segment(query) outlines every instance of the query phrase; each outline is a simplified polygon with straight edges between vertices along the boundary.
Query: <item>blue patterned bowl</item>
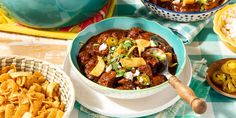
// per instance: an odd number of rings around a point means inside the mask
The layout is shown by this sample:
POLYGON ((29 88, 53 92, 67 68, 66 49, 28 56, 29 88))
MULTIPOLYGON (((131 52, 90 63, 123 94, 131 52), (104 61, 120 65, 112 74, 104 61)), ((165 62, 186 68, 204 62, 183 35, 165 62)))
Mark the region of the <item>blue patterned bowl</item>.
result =
POLYGON ((222 8, 229 3, 230 0, 225 0, 225 2, 219 6, 216 7, 210 10, 205 11, 201 12, 177 12, 163 8, 153 3, 152 3, 148 0, 141 0, 146 7, 155 14, 157 15, 173 21, 186 22, 193 22, 203 20, 208 18, 214 14, 215 14, 215 12, 222 8))
POLYGON ((98 92, 107 96, 123 99, 131 99, 140 98, 152 95, 156 93, 164 88, 168 86, 168 82, 165 82, 160 85, 144 89, 136 90, 119 90, 106 87, 105 87, 93 82, 85 77, 80 71, 79 66, 77 62, 77 56, 82 44, 84 44, 90 38, 102 32, 106 31, 110 29, 122 29, 127 30, 132 28, 133 27, 139 27, 144 30, 147 31, 160 35, 163 38, 172 46, 177 56, 178 61, 178 65, 179 64, 177 69, 176 76, 180 76, 180 75, 183 71, 186 61, 186 53, 184 45, 180 39, 169 29, 153 21, 150 21, 143 18, 118 17, 113 17, 91 25, 86 28, 81 32, 78 35, 73 41, 69 54, 69 59, 73 69, 76 73, 78 75, 78 79, 79 79, 88 86, 98 92))
POLYGON ((0 0, 0 2, 10 15, 16 20, 22 24, 30 27, 41 28, 55 28, 69 26, 78 23, 82 22, 96 14, 107 2, 107 0, 19 0, 0 0))

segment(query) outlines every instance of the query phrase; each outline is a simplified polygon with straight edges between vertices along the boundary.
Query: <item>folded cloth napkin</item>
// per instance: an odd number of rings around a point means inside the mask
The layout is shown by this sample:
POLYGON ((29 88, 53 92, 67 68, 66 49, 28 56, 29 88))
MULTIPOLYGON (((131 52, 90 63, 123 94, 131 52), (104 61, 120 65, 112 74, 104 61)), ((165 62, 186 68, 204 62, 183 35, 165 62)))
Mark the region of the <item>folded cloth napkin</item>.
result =
MULTIPOLYGON (((190 86, 194 91, 195 93, 199 98, 206 99, 208 93, 210 89, 210 88, 205 80, 205 73, 207 69, 206 60, 204 59, 200 60, 192 60, 191 63, 192 61, 193 74, 190 86)), ((164 110, 158 113, 148 116, 145 117, 148 118, 162 118, 187 117, 194 117, 198 115, 196 114, 192 111, 190 106, 182 100, 180 98, 180 100, 175 103, 175 104, 164 110)), ((78 116, 82 118, 108 118, 108 117, 101 115, 89 110, 81 105, 77 102, 75 104, 75 108, 77 108, 78 112, 78 116)))
POLYGON ((16 33, 31 35, 38 36, 53 38, 62 39, 73 39, 77 36, 78 32, 79 32, 89 25, 96 22, 100 21, 104 19, 112 16, 113 12, 116 2, 116 0, 109 0, 108 2, 96 15, 89 19, 85 21, 80 24, 76 24, 76 25, 63 28, 47 29, 36 29, 23 26, 19 24, 10 17, 7 12, 3 9, 2 10, 2 6, 0 3, 0 31, 2 31, 16 33))
POLYGON ((138 17, 143 17, 150 20, 153 20, 164 26, 169 28, 182 40, 184 44, 190 44, 194 38, 209 22, 212 18, 211 18, 204 20, 195 22, 187 23, 177 22, 162 18, 163 17, 156 17, 153 13, 148 11, 149 10, 144 7, 141 7, 135 11, 135 16, 138 17))

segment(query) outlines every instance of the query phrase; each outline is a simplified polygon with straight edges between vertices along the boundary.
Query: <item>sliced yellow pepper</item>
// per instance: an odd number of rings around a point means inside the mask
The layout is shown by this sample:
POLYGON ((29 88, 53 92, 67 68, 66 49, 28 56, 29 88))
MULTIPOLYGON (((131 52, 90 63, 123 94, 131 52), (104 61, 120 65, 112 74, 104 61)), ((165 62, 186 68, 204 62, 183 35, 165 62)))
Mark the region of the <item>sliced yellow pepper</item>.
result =
POLYGON ((223 91, 224 91, 228 93, 232 93, 236 92, 236 88, 233 84, 231 79, 228 79, 223 85, 223 91))
POLYGON ((228 61, 222 65, 221 70, 225 73, 232 75, 236 75, 236 60, 230 60, 228 61))
POLYGON ((225 83, 227 79, 230 79, 229 75, 226 74, 220 71, 217 71, 213 73, 212 79, 213 83, 217 84, 217 85, 221 86, 225 83))

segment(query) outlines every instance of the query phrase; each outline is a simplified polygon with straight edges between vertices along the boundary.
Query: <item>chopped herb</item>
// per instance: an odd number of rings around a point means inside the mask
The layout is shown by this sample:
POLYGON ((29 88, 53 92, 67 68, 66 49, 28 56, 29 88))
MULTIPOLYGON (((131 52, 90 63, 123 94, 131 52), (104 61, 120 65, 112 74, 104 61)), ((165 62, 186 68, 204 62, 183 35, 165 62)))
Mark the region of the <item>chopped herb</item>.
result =
POLYGON ((122 70, 117 70, 116 73, 116 77, 120 77, 124 76, 125 72, 125 70, 121 69, 122 70))
POLYGON ((200 10, 201 12, 205 11, 205 7, 203 6, 202 5, 200 10))
POLYGON ((109 54, 113 54, 115 51, 116 50, 112 50, 110 47, 109 52, 109 54))
POLYGON ((115 57, 111 59, 111 62, 113 62, 117 61, 118 57, 115 57))
POLYGON ((142 85, 147 86, 151 84, 151 82, 149 76, 145 75, 147 74, 142 74, 142 75, 137 77, 138 80, 142 85))
POLYGON ((113 63, 112 64, 112 68, 113 70, 117 70, 119 65, 119 62, 115 62, 113 63))
POLYGON ((117 58, 122 58, 126 56, 126 54, 121 54, 117 56, 119 57, 117 58))
POLYGON ((159 45, 157 41, 153 41, 156 46, 158 46, 159 45))
POLYGON ((132 67, 126 67, 126 69, 130 71, 131 69, 132 71, 132 67))
POLYGON ((131 41, 128 40, 124 42, 122 46, 123 48, 127 50, 133 46, 131 45, 133 45, 131 41))

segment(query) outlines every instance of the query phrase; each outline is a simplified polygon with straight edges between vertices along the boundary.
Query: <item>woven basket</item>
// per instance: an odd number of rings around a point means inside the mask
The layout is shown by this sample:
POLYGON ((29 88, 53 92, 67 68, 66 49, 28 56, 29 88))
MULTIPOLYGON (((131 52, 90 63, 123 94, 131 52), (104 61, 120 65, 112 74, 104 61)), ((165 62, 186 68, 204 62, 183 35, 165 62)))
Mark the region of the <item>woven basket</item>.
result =
POLYGON ((18 71, 27 71, 31 72, 38 71, 42 73, 46 79, 50 82, 56 82, 60 84, 60 88, 61 98, 62 101, 65 105, 65 112, 63 118, 69 118, 71 112, 74 106, 75 97, 74 88, 72 83, 70 79, 62 70, 55 66, 47 62, 37 59, 28 57, 16 56, 0 56, 0 69, 5 66, 7 66, 12 64, 16 65, 17 72, 18 71))

